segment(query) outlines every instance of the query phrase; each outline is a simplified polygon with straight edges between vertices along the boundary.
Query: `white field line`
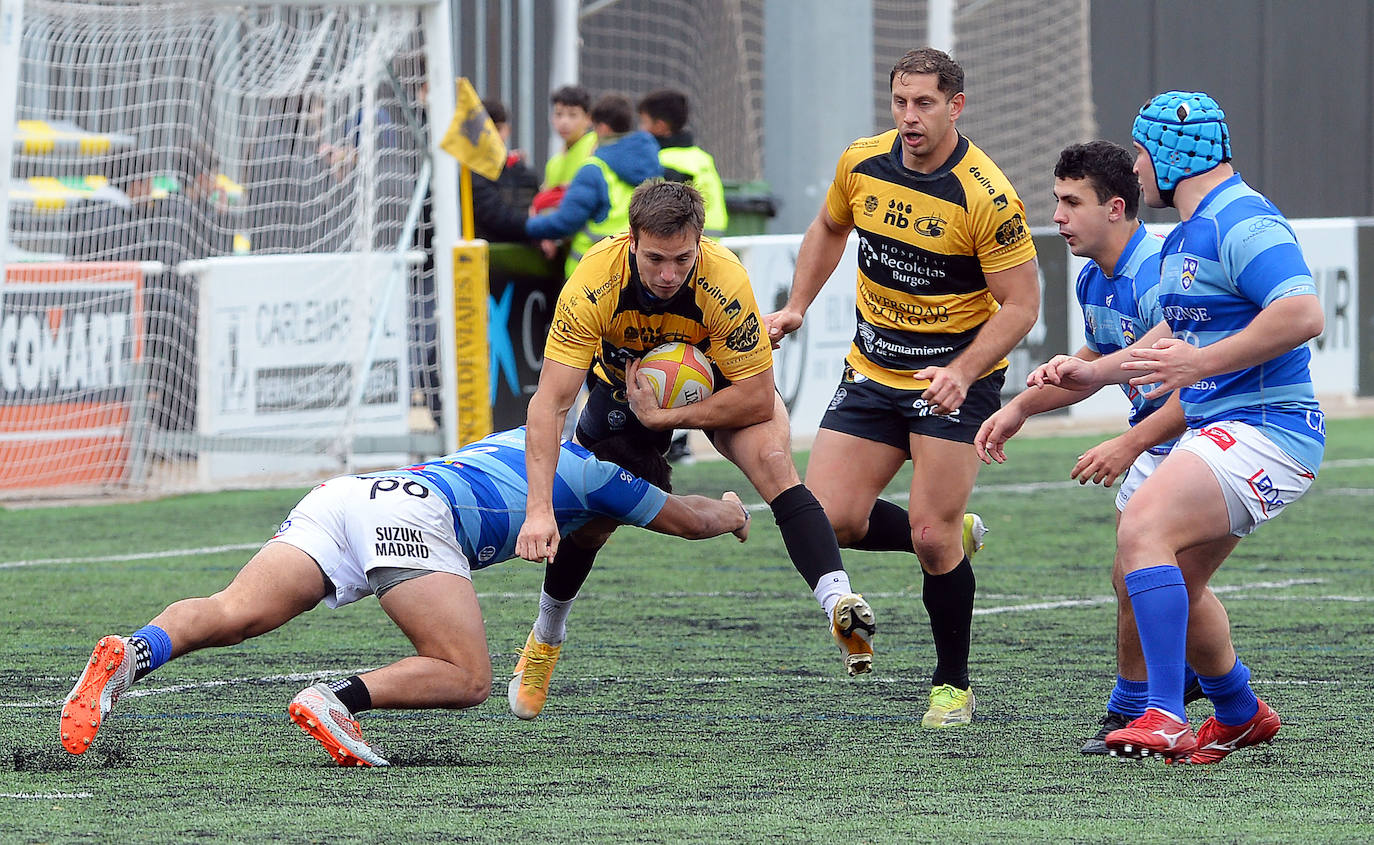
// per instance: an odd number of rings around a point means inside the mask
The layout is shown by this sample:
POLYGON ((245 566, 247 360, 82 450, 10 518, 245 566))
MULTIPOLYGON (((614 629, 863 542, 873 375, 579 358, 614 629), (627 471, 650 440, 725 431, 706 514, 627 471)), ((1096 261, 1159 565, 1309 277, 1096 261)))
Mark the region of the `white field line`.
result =
MULTIPOLYGON (((129 698, 195 691, 245 683, 303 682, 363 673, 376 667, 356 667, 250 678, 244 677, 132 689, 123 694, 129 698)), ((1014 605, 975 609, 975 615, 1036 611, 1072 607, 1086 607, 1112 603, 1116 599, 1111 596, 1101 596, 1088 599, 1026 603, 1014 605)), ((648 681, 697 684, 777 681, 778 676, 665 677, 649 678, 635 676, 633 680, 638 683, 648 681)), ((1242 593, 1253 590, 1279 590, 1294 586, 1324 583, 1324 579, 1289 579, 1237 585, 1221 585, 1213 588, 1216 593, 1242 593)), ((0 709, 60 708, 63 699, 18 702, 0 702, 0 709)), ((621 681, 632 679, 623 675, 603 678, 577 678, 586 681, 621 681)), ((75 678, 44 677, 35 679, 57 683, 75 683, 75 678)), ((907 679, 893 678, 872 678, 873 683, 905 683, 907 679)), ((834 679, 797 676, 791 680, 828 682, 834 679)), ((1366 601, 1371 599, 1359 597, 1331 597, 1339 600, 1366 601)), ((700 594, 723 597, 728 593, 700 594)), ((901 593, 889 595, 909 597, 913 594, 901 593)))
MULTIPOLYGON (((193 557, 235 551, 257 550, 267 541, 265 537, 262 542, 219 545, 184 549, 116 554, 97 556, 0 561, 0 569, 47 565, 103 563, 108 562, 149 560, 180 557, 193 557)), ((1065 489, 1081 486, 1076 480, 1060 481, 981 485, 976 490, 991 493, 1032 494, 1048 490, 1065 489)), ((1327 495, 1374 496, 1374 488, 1345 487, 1341 488, 1318 488, 1314 493, 1327 495)), ((1345 467, 1374 465, 1374 459, 1348 459, 1324 463, 1323 467, 1345 467)), ((900 491, 883 496, 890 501, 903 502, 909 500, 909 493, 900 491)), ((765 502, 746 503, 745 508, 752 513, 766 511, 769 507, 765 502)))
POLYGON ((0 798, 22 800, 61 800, 84 799, 92 798, 94 793, 84 792, 68 792, 34 793, 21 792, 19 793, 0 793, 0 798))

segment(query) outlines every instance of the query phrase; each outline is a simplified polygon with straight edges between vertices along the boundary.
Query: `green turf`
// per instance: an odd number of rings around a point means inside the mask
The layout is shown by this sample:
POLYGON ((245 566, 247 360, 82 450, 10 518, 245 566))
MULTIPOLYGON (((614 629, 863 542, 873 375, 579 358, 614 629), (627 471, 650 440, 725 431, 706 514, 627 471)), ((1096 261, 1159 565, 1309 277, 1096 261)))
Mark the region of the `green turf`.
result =
MULTIPOLYGON (((476 574, 497 681, 491 700, 467 712, 374 712, 363 716, 364 729, 397 763, 388 770, 340 770, 285 717, 286 702, 311 680, 280 676, 352 672, 403 657, 409 646, 371 598, 340 610, 317 609, 278 631, 233 648, 188 655, 145 679, 117 708, 87 755, 70 757, 57 744, 57 708, 98 636, 133 631, 172 600, 221 588, 250 553, 236 550, 124 561, 87 560, 126 553, 252 544, 270 534, 302 490, 201 495, 133 505, 0 511, 0 562, 82 558, 0 569, 0 841, 229 840, 575 842, 1245 841, 1369 841, 1374 835, 1368 754, 1374 583, 1368 550, 1374 542, 1374 421, 1331 421, 1327 466, 1311 493, 1242 545, 1215 578, 1258 691, 1285 719, 1277 742, 1204 769, 1081 757, 1077 750, 1102 713, 1112 674, 1112 491, 1057 484, 1028 489, 1014 485, 1064 481, 1073 458, 1097 438, 1017 439, 1008 464, 983 470, 973 503, 994 532, 977 562, 979 593, 972 673, 980 709, 972 728, 935 733, 919 727, 933 658, 917 565, 906 555, 846 552, 849 570, 878 613, 877 663, 872 676, 847 680, 814 602, 786 559, 770 514, 759 511, 748 545, 725 538, 691 544, 629 528, 616 535, 575 608, 548 709, 532 724, 508 715, 504 680, 535 613, 541 568, 515 561, 476 574)), ((733 466, 704 462, 677 471, 680 492, 713 492, 745 485, 733 466)), ((1191 713, 1195 726, 1209 712, 1201 701, 1191 713)))

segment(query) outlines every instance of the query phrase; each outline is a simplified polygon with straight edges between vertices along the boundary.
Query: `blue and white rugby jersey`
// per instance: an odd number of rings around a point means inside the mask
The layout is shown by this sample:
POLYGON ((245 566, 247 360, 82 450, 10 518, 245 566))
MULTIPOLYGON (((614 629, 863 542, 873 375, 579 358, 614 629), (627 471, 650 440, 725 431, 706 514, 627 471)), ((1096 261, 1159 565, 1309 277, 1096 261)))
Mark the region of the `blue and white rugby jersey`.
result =
MULTIPOLYGON (((1160 256, 1163 238, 1147 233, 1145 225, 1140 225, 1125 246, 1109 277, 1094 261, 1089 261, 1080 272, 1077 280, 1076 293, 1084 316, 1086 346, 1105 357, 1130 345, 1163 320, 1158 300, 1160 256)), ((1167 396, 1152 400, 1143 398, 1146 391, 1124 382, 1121 387, 1133 407, 1128 421, 1133 427, 1165 403, 1167 396)), ((1148 450, 1155 455, 1167 454, 1177 441, 1173 439, 1148 450)))
MULTIPOLYGON (((1174 336, 1204 347, 1246 328, 1264 306, 1286 297, 1316 293, 1315 285, 1290 225, 1271 202, 1248 186, 1237 174, 1211 190, 1190 219, 1181 223, 1166 237, 1161 257, 1160 306, 1174 336)), ((1303 466, 1315 473, 1324 453, 1324 423, 1309 373, 1310 352, 1305 344, 1257 366, 1205 379, 1179 391, 1190 429, 1214 422, 1234 420, 1254 425, 1303 466)))
MULTIPOLYGON (((491 435, 433 462, 369 474, 365 477, 407 477, 444 498, 452 509, 458 540, 473 570, 515 557, 515 542, 525 519, 528 485, 525 466, 525 431, 524 427, 491 435)), ((562 442, 553 485, 553 506, 560 533, 564 537, 596 516, 606 516, 628 524, 644 526, 654 519, 667 501, 668 493, 614 464, 600 461, 579 444, 562 442)))

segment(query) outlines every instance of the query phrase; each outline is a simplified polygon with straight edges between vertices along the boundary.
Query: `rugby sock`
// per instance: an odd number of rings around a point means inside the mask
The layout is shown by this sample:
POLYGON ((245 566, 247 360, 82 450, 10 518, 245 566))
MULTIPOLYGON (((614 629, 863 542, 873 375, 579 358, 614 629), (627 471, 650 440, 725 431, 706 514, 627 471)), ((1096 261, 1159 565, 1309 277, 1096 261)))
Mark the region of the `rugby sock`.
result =
POLYGON ((932 679, 932 687, 949 684, 961 689, 969 689, 968 659, 970 650, 972 614, 976 587, 976 579, 968 558, 964 557, 958 566, 943 575, 924 573, 922 599, 929 616, 937 657, 937 664, 932 679))
POLYGON ((1149 686, 1147 681, 1132 681, 1118 675, 1114 689, 1109 697, 1107 709, 1133 719, 1143 715, 1147 705, 1149 686))
POLYGON ((880 551, 902 551, 914 553, 909 514, 907 510, 887 500, 876 499, 868 519, 868 530, 864 536, 849 546, 854 549, 880 551))
POLYGON ((847 572, 843 570, 823 574, 812 592, 824 611, 828 620, 833 618, 834 607, 843 596, 852 592, 847 572))
POLYGON ((544 593, 560 601, 572 601, 589 575, 600 547, 591 549, 583 548, 569 538, 560 544, 554 559, 546 565, 543 587, 544 593))
POLYGON ((1250 671, 1238 658, 1232 669, 1226 674, 1218 677, 1198 676, 1202 688, 1214 705, 1216 719, 1223 724, 1231 726, 1243 725, 1255 716, 1258 710, 1258 701, 1249 684, 1250 671))
POLYGON ((539 606, 539 613, 533 627, 533 631, 537 640, 548 645, 559 645, 566 639, 566 620, 574 600, 573 598, 562 600, 554 598, 545 591, 541 591, 539 606))
POLYGON ((355 675, 344 679, 331 682, 326 685, 346 708, 354 715, 371 709, 372 705, 369 690, 359 676, 355 675))
POLYGON ((150 672, 167 662, 171 658, 172 646, 170 638, 166 631, 157 626, 149 624, 130 635, 129 640, 130 647, 134 650, 136 661, 133 680, 137 681, 150 672))
POLYGON ((827 573, 842 572, 844 568, 833 529, 822 507, 808 488, 802 483, 782 492, 769 503, 791 561, 811 589, 815 590, 822 576, 827 573))
POLYGON ((1174 565, 1157 565, 1125 574, 1125 582, 1133 608, 1149 679, 1148 707, 1163 711, 1179 721, 1184 721, 1183 687, 1186 662, 1185 652, 1189 602, 1186 586, 1180 569, 1174 565))

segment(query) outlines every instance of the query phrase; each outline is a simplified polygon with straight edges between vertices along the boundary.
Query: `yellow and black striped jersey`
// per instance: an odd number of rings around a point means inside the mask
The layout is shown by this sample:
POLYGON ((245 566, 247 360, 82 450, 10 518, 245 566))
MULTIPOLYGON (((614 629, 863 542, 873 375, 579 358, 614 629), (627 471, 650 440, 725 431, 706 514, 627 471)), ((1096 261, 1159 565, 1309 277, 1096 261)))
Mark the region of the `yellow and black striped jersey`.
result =
MULTIPOLYGON (((911 379, 912 373, 926 366, 949 364, 973 339, 982 325, 999 307, 986 285, 985 274, 1009 269, 1034 259, 1035 252, 1023 205, 1007 179, 987 155, 961 135, 948 161, 930 175, 909 170, 902 164, 900 138, 896 130, 854 141, 840 159, 826 199, 826 209, 835 222, 855 227, 859 237, 856 334, 846 361, 860 374, 891 387, 921 389, 929 384, 911 379)), ((1004 358, 990 372, 1007 366, 1004 358)))
POLYGON ((733 252, 708 239, 701 239, 697 261, 682 288, 669 300, 653 302, 639 281, 628 232, 599 242, 585 255, 561 291, 544 352, 547 359, 579 369, 591 369, 600 380, 623 389, 625 364, 664 342, 677 341, 688 343, 702 350, 726 379, 733 382, 764 372, 773 365, 770 345, 747 273, 733 252))

